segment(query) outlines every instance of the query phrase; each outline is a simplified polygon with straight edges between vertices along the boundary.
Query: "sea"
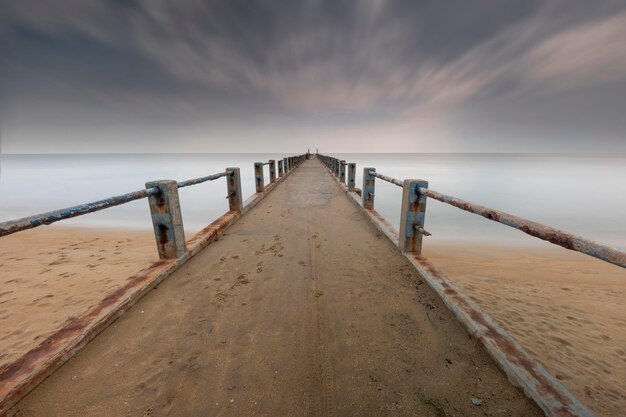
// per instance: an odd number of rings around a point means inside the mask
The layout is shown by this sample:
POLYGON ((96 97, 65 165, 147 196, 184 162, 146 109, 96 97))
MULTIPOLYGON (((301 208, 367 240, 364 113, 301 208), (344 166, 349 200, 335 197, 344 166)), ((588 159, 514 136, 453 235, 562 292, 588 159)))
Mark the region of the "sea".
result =
MULTIPOLYGON (((431 189, 580 235, 619 248, 626 248, 626 155, 517 154, 391 153, 344 154, 331 155, 357 164, 356 186, 361 188, 363 167, 373 167, 380 173, 400 179, 410 178, 427 180, 431 189)), ((288 154, 218 154, 197 153, 191 154, 14 154, 0 155, 0 222, 142 189, 147 181, 162 179, 185 180, 223 171, 228 167, 240 167, 244 198, 254 194, 253 164, 258 161, 279 160, 288 154)), ((520 232, 431 199, 427 204, 426 225, 432 240, 532 245, 538 241, 520 232)), ((181 208, 186 232, 191 233, 198 231, 227 210, 225 181, 221 179, 180 189, 181 208)), ((91 214, 67 220, 63 224, 77 226, 151 230, 148 202, 144 199, 91 214)), ((392 184, 376 180, 375 208, 397 227, 399 223, 401 189, 392 184)))

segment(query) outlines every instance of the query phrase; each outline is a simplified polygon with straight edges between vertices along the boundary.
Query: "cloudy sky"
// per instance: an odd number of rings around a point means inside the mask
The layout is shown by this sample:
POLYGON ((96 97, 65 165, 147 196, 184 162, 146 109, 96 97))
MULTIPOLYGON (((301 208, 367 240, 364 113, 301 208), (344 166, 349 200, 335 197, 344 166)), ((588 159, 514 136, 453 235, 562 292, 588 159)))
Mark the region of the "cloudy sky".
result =
POLYGON ((3 152, 294 152, 309 148, 330 152, 626 152, 626 2, 622 0, 466 0, 452 1, 386 0, 271 1, 205 0, 5 0, 0 7, 0 131, 3 152))

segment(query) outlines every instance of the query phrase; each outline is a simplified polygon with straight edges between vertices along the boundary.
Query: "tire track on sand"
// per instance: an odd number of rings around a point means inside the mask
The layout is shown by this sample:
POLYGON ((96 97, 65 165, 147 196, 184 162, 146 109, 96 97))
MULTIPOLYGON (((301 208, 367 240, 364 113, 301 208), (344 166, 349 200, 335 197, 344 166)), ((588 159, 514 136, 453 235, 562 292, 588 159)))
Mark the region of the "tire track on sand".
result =
MULTIPOLYGON (((319 253, 319 243, 320 241, 318 233, 314 233, 313 229, 310 225, 308 229, 309 259, 309 270, 311 282, 313 289, 312 296, 314 299, 314 320, 310 323, 316 327, 316 334, 314 358, 315 370, 318 376, 321 405, 321 415, 327 417, 337 417, 336 383, 332 358, 329 352, 330 331, 324 305, 323 288, 323 284, 320 279, 318 271, 319 253)), ((320 224, 316 218, 314 224, 320 224)))

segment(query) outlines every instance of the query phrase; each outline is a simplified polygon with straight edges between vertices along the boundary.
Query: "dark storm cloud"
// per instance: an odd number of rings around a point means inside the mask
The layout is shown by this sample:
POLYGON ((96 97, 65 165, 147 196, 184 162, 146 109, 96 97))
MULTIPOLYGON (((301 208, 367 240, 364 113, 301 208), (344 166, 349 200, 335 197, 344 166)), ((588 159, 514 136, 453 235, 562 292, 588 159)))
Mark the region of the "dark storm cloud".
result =
MULTIPOLYGON (((466 150, 475 144, 493 146, 493 140, 468 138, 467 132, 495 137, 513 127, 516 133, 497 141, 507 150, 524 135, 524 123, 538 122, 533 134, 540 138, 542 125, 555 143, 560 141, 554 127, 537 114, 538 103, 553 103, 559 124, 571 117, 587 119, 587 126, 605 127, 611 146, 625 138, 618 134, 624 125, 623 118, 578 104, 590 96, 597 105, 625 106, 623 82, 626 78, 626 7, 622 1, 530 0, 507 2, 494 0, 466 1, 235 1, 163 0, 105 1, 66 0, 62 1, 23 0, 6 3, 1 24, 3 135, 6 141, 35 134, 31 126, 68 125, 85 129, 100 123, 117 126, 157 124, 200 127, 213 122, 225 132, 268 121, 278 133, 280 127, 314 129, 341 127, 343 136, 361 135, 360 127, 376 134, 387 132, 403 145, 419 134, 442 138, 440 142, 466 150), (501 119, 486 130, 485 118, 501 119), (620 91, 607 94, 606 85, 617 86, 620 91), (447 132, 458 132, 457 137, 444 137, 447 132)), ((566 122, 559 133, 568 134, 566 122)))

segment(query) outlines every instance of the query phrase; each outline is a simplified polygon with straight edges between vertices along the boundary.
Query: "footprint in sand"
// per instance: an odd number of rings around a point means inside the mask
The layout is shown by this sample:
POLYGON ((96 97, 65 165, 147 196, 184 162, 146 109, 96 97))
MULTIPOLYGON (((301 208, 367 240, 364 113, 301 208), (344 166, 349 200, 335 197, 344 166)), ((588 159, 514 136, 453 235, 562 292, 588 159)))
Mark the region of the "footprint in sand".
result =
POLYGON ((224 302, 228 298, 228 294, 223 292, 218 292, 215 297, 215 299, 219 302, 224 302))
POLYGON ((261 273, 263 269, 263 262, 261 261, 257 263, 256 273, 257 271, 257 273, 261 273))

